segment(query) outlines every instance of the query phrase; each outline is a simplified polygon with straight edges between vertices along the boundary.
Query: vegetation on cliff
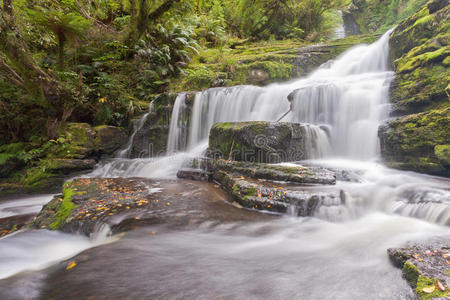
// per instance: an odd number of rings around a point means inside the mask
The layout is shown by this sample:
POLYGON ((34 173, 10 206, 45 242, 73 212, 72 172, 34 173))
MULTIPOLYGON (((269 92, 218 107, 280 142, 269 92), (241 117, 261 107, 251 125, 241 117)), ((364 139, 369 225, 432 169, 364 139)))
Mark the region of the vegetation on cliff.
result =
POLYGON ((432 0, 415 14, 403 22, 393 31, 390 41, 391 54, 396 75, 391 87, 391 101, 393 105, 392 115, 401 117, 390 122, 380 129, 380 135, 383 155, 390 165, 397 168, 449 176, 450 115, 448 87, 450 75, 450 71, 448 67, 450 50, 449 42, 450 38, 449 24, 450 8, 447 0, 432 0))

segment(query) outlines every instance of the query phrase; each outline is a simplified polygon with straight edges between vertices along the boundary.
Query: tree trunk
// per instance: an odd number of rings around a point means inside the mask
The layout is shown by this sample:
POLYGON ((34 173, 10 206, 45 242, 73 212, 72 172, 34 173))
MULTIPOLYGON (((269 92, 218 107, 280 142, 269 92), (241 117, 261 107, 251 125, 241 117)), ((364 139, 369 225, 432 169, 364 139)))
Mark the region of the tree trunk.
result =
POLYGON ((58 33, 58 69, 59 71, 63 71, 64 69, 64 52, 65 38, 64 34, 60 33, 59 35, 58 33))

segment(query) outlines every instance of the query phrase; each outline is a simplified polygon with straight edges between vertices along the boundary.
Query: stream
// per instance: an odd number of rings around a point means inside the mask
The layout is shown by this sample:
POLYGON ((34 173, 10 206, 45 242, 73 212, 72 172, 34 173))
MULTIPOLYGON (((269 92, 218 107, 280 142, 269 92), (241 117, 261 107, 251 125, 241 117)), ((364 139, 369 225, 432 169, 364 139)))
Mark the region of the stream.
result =
MULTIPOLYGON (((128 158, 127 151, 148 114, 139 121, 127 147, 114 159, 102 162, 88 177, 146 177, 156 181, 161 202, 172 201, 172 205, 158 211, 150 212, 152 221, 123 234, 111 235, 108 226, 103 226, 91 237, 44 230, 23 230, 0 239, 0 299, 414 299, 413 291, 402 277, 401 271, 391 265, 385 250, 412 242, 433 239, 450 241, 450 179, 390 169, 381 164, 379 158, 378 126, 389 117, 388 89, 394 75, 389 67, 388 42, 389 32, 372 45, 360 45, 349 50, 333 62, 322 67, 308 77, 265 87, 244 86, 210 89, 196 94, 191 116, 186 117, 184 95, 180 93, 174 106, 166 156, 158 158, 128 158), (344 191, 347 196, 344 205, 323 205, 310 217, 305 218, 241 209, 217 184, 176 179, 176 173, 189 159, 201 156, 206 149, 209 130, 216 122, 259 120, 274 121, 290 109, 284 121, 309 123, 310 148, 300 158, 302 164, 326 167, 339 173, 336 186, 296 186, 298 190, 325 192, 329 189, 344 191), (66 269, 70 260, 78 263, 70 271, 66 269), (292 92, 292 102, 286 99, 292 92)), ((22 215, 35 214, 52 196, 37 196, 0 201, 0 218, 22 215)))

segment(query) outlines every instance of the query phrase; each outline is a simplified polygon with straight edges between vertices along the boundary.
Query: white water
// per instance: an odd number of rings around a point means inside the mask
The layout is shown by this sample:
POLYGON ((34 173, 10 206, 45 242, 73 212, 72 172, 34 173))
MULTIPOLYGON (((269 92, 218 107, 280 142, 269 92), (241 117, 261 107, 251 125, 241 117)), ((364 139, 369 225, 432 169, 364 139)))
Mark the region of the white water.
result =
POLYGON ((41 210, 42 206, 49 202, 53 197, 53 195, 41 195, 35 196, 25 198, 6 200, 2 200, 0 203, 0 219, 20 215, 37 214, 41 210))
POLYGON ((43 269, 55 263, 71 257, 89 248, 116 240, 109 236, 109 229, 106 225, 100 227, 91 239, 84 236, 63 233, 58 231, 38 230, 24 231, 20 231, 0 239, 0 279, 6 278, 17 273, 27 270, 38 270, 43 269))
MULTIPOLYGON (((187 149, 193 149, 200 143, 207 140, 210 128, 217 122, 252 121, 276 121, 291 108, 287 96, 296 90, 292 105, 292 111, 282 121, 309 123, 312 137, 322 137, 309 143, 317 142, 316 150, 309 158, 318 158, 332 156, 346 157, 354 159, 372 159, 378 154, 377 130, 380 122, 387 117, 388 91, 390 82, 393 78, 393 73, 388 68, 389 55, 388 46, 389 32, 373 45, 361 45, 349 50, 328 67, 321 68, 306 78, 297 80, 284 84, 274 84, 266 87, 244 86, 210 89, 196 94, 192 111, 187 145, 187 149), (327 132, 330 136, 330 140, 326 140, 327 132)), ((182 126, 176 127, 172 125, 181 123, 183 110, 174 110, 171 128, 171 137, 179 143, 182 126)), ((174 144, 169 138, 169 146, 174 144)))
MULTIPOLYGON (((171 120, 168 144, 168 156, 161 158, 126 160, 117 160, 99 167, 92 175, 102 177, 125 177, 176 178, 176 173, 186 160, 200 155, 207 147, 210 128, 217 122, 262 120, 276 121, 291 108, 288 95, 295 91, 292 98, 292 109, 282 121, 306 123, 307 154, 302 159, 322 159, 313 163, 322 166, 330 165, 339 170, 346 170, 358 178, 360 182, 339 181, 332 189, 342 190, 347 197, 346 205, 339 205, 335 197, 326 198, 315 216, 327 220, 340 222, 359 218, 367 214, 381 211, 387 213, 413 217, 444 225, 450 225, 450 211, 449 180, 388 169, 375 162, 379 156, 378 127, 389 115, 388 90, 394 75, 389 69, 388 39, 389 31, 376 42, 370 45, 359 45, 347 51, 334 61, 326 64, 306 78, 300 78, 284 84, 273 84, 266 87, 244 86, 210 89, 196 94, 191 114, 188 118, 184 94, 180 94, 175 102, 171 120)), ((328 187, 320 187, 321 191, 327 192, 328 187)))
POLYGON ((131 135, 127 144, 125 148, 119 152, 118 157, 119 158, 129 158, 130 154, 136 134, 142 129, 148 117, 154 110, 154 102, 152 101, 149 106, 149 111, 141 117, 138 121, 134 123, 134 129, 132 135, 131 135))

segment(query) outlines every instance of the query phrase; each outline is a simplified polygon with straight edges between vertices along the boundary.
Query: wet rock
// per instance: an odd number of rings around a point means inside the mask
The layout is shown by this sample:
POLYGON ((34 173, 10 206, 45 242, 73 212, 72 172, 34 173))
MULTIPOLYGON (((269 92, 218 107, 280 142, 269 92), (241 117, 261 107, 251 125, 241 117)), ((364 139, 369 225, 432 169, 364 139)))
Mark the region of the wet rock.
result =
POLYGON ((298 161, 304 159, 306 154, 306 125, 297 123, 281 123, 259 122, 239 122, 237 123, 219 123, 214 125, 210 132, 209 144, 210 155, 215 158, 224 158, 229 160, 268 163, 276 163, 292 161, 298 161))
POLYGON ((61 230, 69 232, 81 232, 87 235, 95 231, 96 227, 99 223, 106 223, 108 219, 114 216, 127 211, 149 205, 150 201, 149 197, 152 193, 148 191, 148 186, 145 180, 135 179, 103 179, 99 178, 91 179, 76 179, 65 184, 63 188, 63 194, 54 197, 41 211, 28 226, 35 228, 47 228, 53 230, 61 230))
POLYGON ((443 299, 447 298, 450 292, 450 246, 447 240, 436 240, 427 243, 410 245, 403 248, 393 248, 387 250, 388 256, 395 267, 402 269, 404 277, 414 290, 417 296, 421 299, 443 299))
POLYGON ((52 230, 61 230, 65 232, 74 232, 89 235, 93 234, 106 224, 110 227, 113 233, 136 229, 141 226, 159 224, 181 224, 185 227, 192 222, 244 219, 248 217, 255 219, 265 218, 256 214, 249 215, 227 204, 228 196, 211 183, 174 180, 154 180, 143 178, 80 178, 67 183, 63 186, 63 194, 54 197, 27 226, 33 228, 46 228, 52 230))
POLYGON ((299 165, 297 166, 293 165, 289 166, 281 165, 275 165, 259 163, 255 163, 220 160, 216 160, 212 163, 215 170, 239 174, 256 179, 263 179, 267 180, 292 182, 302 184, 310 184, 333 185, 336 183, 336 177, 335 173, 326 169, 318 167, 307 167, 299 165))
POLYGON ((177 177, 181 179, 186 179, 198 181, 211 181, 212 179, 212 174, 204 170, 200 169, 182 169, 177 172, 177 177))
POLYGON ((105 154, 110 155, 112 154, 128 141, 128 137, 124 129, 112 126, 102 125, 104 126, 99 126, 94 128, 96 133, 95 141, 96 149, 100 154, 105 154))
POLYGON ((250 177, 246 177, 238 173, 231 173, 223 171, 217 171, 214 176, 215 180, 219 182, 226 191, 242 206, 246 208, 253 209, 271 211, 281 213, 285 213, 289 212, 298 216, 312 216, 322 204, 330 202, 330 198, 336 200, 334 203, 345 204, 345 199, 341 199, 339 192, 329 193, 317 191, 305 190, 299 190, 295 187, 275 182, 258 180, 250 177))
POLYGON ((259 163, 254 163, 218 160, 212 162, 214 173, 214 179, 242 206, 247 208, 285 213, 289 211, 299 216, 311 216, 321 205, 333 202, 341 205, 345 205, 345 199, 338 191, 328 192, 322 192, 318 190, 298 189, 303 185, 321 184, 332 185, 336 183, 336 178, 333 172, 317 167, 289 166, 271 165, 259 163), (289 182, 296 183, 289 186, 289 182))

